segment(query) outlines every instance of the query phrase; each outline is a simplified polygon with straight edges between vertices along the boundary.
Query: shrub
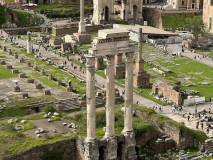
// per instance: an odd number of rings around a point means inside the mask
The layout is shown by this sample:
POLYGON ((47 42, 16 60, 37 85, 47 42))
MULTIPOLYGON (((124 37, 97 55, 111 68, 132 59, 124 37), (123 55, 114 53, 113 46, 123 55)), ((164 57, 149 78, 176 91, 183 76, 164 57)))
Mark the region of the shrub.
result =
POLYGON ((52 150, 50 151, 46 150, 42 156, 40 158, 43 160, 63 160, 63 156, 64 152, 61 152, 56 150, 52 150))
POLYGON ((44 111, 45 113, 49 113, 49 112, 53 113, 57 110, 51 105, 48 105, 44 107, 44 111))

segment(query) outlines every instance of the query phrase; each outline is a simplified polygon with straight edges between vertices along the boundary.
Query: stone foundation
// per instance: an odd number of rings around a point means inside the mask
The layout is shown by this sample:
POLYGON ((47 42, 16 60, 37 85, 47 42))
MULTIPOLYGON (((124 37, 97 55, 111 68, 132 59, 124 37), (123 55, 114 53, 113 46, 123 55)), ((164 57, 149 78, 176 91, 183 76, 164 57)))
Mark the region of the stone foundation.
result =
POLYGON ((0 63, 0 65, 6 65, 6 62, 3 60, 1 60, 0 63))
POLYGON ((42 89, 42 85, 39 83, 38 82, 35 86, 36 89, 42 89))
POLYGON ((147 71, 142 71, 140 72, 139 72, 135 74, 134 75, 133 82, 133 86, 138 88, 143 87, 141 88, 145 87, 149 87, 150 85, 150 75, 145 72, 147 71))
POLYGON ((91 43, 91 36, 88 34, 84 34, 74 33, 73 35, 75 36, 79 43, 91 43))
POLYGON ((69 86, 67 88, 67 92, 72 92, 73 90, 73 88, 69 86))
POLYGON ((34 79, 27 79, 27 81, 26 79, 27 83, 34 83, 34 79))
POLYGON ((49 90, 45 90, 44 93, 44 95, 51 95, 51 91, 49 90))
POLYGON ((14 85, 13 91, 16 92, 20 92, 20 87, 16 85, 15 87, 14 85))
POLYGON ((115 67, 115 78, 124 78, 125 76, 125 64, 123 63, 119 63, 121 64, 116 64, 115 67))
POLYGON ((19 78, 25 78, 26 76, 26 74, 24 73, 20 73, 19 76, 19 78))
POLYGON ((5 68, 8 69, 13 69, 12 66, 13 65, 6 65, 5 68))

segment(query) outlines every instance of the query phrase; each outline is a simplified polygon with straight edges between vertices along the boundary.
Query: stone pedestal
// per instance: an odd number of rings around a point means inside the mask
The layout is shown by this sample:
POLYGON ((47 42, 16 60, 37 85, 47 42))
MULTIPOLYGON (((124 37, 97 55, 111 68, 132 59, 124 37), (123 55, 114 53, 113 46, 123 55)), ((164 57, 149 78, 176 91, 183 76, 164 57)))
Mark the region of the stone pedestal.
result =
POLYGON ((103 68, 103 64, 104 62, 103 57, 96 57, 95 60, 95 68, 98 69, 102 69, 103 68))
POLYGON ((62 82, 61 81, 57 81, 57 85, 62 85, 62 82))
POLYGON ((19 78, 25 78, 26 76, 26 74, 24 73, 20 73, 19 76, 19 78))
POLYGON ((22 94, 22 98, 25 99, 29 98, 28 97, 28 95, 29 94, 26 93, 22 94))
POLYGON ((38 68, 36 64, 33 68, 34 71, 38 71, 38 68))
POLYGON ((150 75, 145 71, 144 70, 144 62, 142 59, 141 61, 137 61, 136 64, 136 69, 134 75, 133 82, 133 86, 138 88, 149 87, 150 85, 150 75))
POLYGON ((74 89, 70 86, 67 87, 67 92, 72 92, 73 90, 74 89))
POLYGON ((31 37, 31 33, 29 31, 27 34, 27 52, 28 54, 32 54, 32 50, 31 37))
POLYGON ((91 43, 91 35, 90 35, 86 33, 83 34, 79 33, 74 33, 73 35, 75 36, 79 43, 91 43))
POLYGON ((122 60, 122 54, 119 54, 115 56, 115 78, 121 78, 125 77, 125 65, 122 60))
POLYGON ((14 74, 18 74, 19 72, 19 70, 17 69, 13 69, 12 72, 14 74))
POLYGON ((7 49, 5 45, 3 48, 4 53, 5 52, 7 52, 7 49))
POLYGON ((45 76, 45 70, 43 68, 41 71, 41 75, 44 76, 45 76))
POLYGON ((34 79, 27 79, 27 83, 34 83, 34 79))
POLYGON ((13 50, 9 49, 8 54, 11 55, 12 55, 12 51, 13 50))
POLYGON ((5 68, 8 69, 12 69, 12 65, 6 65, 5 68))
POLYGON ((15 53, 14 58, 17 59, 18 59, 18 55, 19 54, 15 53))
POLYGON ((114 136, 114 137, 107 138, 107 158, 105 159, 110 160, 117 160, 117 137, 114 136))
POLYGON ((48 77, 49 80, 53 80, 53 76, 50 74, 48 77))
POLYGON ((88 140, 86 139, 84 143, 84 145, 85 153, 84 151, 85 160, 99 160, 99 152, 98 143, 96 139, 92 140, 88 140))
POLYGON ((49 90, 44 90, 44 95, 51 95, 51 91, 49 90))
POLYGON ((38 84, 35 84, 35 88, 38 89, 42 89, 42 85, 40 83, 36 83, 38 84))
POLYGON ((31 62, 29 61, 27 61, 27 66, 30 67, 31 67, 31 62))
POLYGON ((72 50, 75 54, 78 50, 77 49, 77 44, 71 44, 72 50))
POLYGON ((25 62, 24 58, 21 58, 20 61, 20 63, 24 63, 25 62))
POLYGON ((20 87, 16 85, 15 85, 13 89, 14 92, 20 92, 20 87))
POLYGON ((0 63, 0 65, 6 65, 6 62, 3 60, 1 60, 0 63))
POLYGON ((127 132, 124 134, 125 138, 125 159, 132 160, 137 160, 137 157, 135 148, 136 144, 135 139, 135 135, 134 131, 130 131, 132 132, 127 132))

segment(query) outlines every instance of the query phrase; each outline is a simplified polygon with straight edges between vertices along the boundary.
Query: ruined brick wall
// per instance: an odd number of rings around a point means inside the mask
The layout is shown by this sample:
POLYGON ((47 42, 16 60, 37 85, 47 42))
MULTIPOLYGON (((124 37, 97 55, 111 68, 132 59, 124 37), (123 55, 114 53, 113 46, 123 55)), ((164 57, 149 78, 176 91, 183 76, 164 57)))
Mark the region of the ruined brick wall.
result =
MULTIPOLYGON (((27 160, 41 160, 41 156, 46 153, 44 152, 46 151, 57 150, 59 152, 63 152, 63 160, 76 160, 76 157, 80 157, 78 155, 79 154, 77 148, 76 149, 76 144, 74 140, 65 140, 63 141, 57 142, 52 144, 48 144, 40 147, 36 147, 32 149, 26 151, 15 156, 7 157, 3 158, 3 160, 18 160, 22 159, 27 160)), ((81 160, 80 158, 78 159, 81 160)))
POLYGON ((211 30, 209 26, 210 22, 210 18, 213 18, 213 6, 210 5, 211 1, 204 0, 203 9, 203 21, 207 28, 208 29, 209 29, 212 34, 213 32, 213 25, 212 23, 212 28, 211 30))
POLYGON ((41 32, 41 28, 39 27, 22 27, 18 28, 11 28, 13 29, 9 28, 5 28, 4 31, 11 35, 22 35, 27 34, 28 31, 33 32, 41 32))
MULTIPOLYGON (((149 121, 156 130, 162 134, 165 134, 174 140, 178 149, 182 149, 190 147, 192 147, 194 143, 194 138, 193 133, 189 130, 191 129, 186 128, 182 128, 173 124, 168 121, 165 120, 164 123, 164 125, 160 125, 158 122, 158 117, 153 117, 153 118, 149 120, 149 121)), ((136 116, 144 120, 147 120, 147 118, 149 115, 149 113, 141 110, 140 109, 136 109, 135 112, 136 116)))
POLYGON ((178 105, 181 105, 182 103, 182 99, 181 94, 182 93, 178 92, 172 88, 170 87, 172 86, 168 86, 163 83, 159 83, 161 84, 154 84, 152 88, 152 92, 156 94, 161 95, 166 98, 178 105))
POLYGON ((49 41, 49 45, 51 46, 62 45, 60 44, 64 41, 61 39, 50 39, 49 41))

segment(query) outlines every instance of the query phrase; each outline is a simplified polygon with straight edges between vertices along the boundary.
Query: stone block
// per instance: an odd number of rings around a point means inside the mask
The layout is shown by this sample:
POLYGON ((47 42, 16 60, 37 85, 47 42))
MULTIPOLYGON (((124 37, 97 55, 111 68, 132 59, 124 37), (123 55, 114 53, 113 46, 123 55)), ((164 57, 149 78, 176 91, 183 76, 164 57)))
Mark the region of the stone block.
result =
POLYGON ((62 82, 61 81, 57 81, 58 86, 59 85, 62 85, 62 82))
POLYGON ((0 63, 0 65, 6 65, 6 62, 3 60, 1 60, 0 63))
POLYGON ((38 84, 35 84, 35 88, 38 89, 42 89, 42 85, 40 83, 36 83, 38 84))
POLYGON ((12 72, 14 74, 18 74, 19 72, 19 70, 17 69, 13 69, 12 72))
POLYGON ((25 99, 29 98, 28 97, 28 93, 24 93, 23 95, 22 93, 22 98, 25 99))
POLYGON ((25 78, 26 76, 26 74, 24 73, 20 73, 19 76, 19 78, 25 78))
POLYGON ((12 69, 12 65, 9 65, 9 64, 4 67, 7 69, 12 69))
POLYGON ((15 53, 14 58, 17 59, 18 59, 18 55, 19 54, 15 53))
POLYGON ((27 66, 30 67, 31 67, 31 62, 29 61, 27 61, 27 66))
POLYGON ((7 49, 5 45, 3 48, 4 53, 5 52, 7 52, 7 49))
POLYGON ((44 95, 51 95, 51 91, 49 90, 44 90, 44 95))
POLYGON ((67 88, 67 92, 72 92, 73 90, 73 88, 69 86, 67 88))
POLYGON ((27 82, 28 83, 34 83, 34 79, 30 78, 32 79, 28 79, 26 80, 27 82))
POLYGON ((141 71, 143 72, 139 72, 135 74, 134 73, 133 82, 133 86, 137 88, 142 88, 151 86, 150 85, 150 75, 145 72, 147 71, 141 71))
POLYGON ((12 51, 13 50, 9 49, 8 54, 11 55, 12 55, 12 51))
POLYGON ((73 44, 70 46, 72 46, 72 50, 75 54, 78 50, 77 49, 77 44, 73 44))
POLYGON ((20 63, 24 63, 25 62, 24 58, 21 58, 20 61, 20 63))
POLYGON ((38 68, 36 64, 33 68, 34 71, 38 71, 38 68))
POLYGON ((16 92, 20 92, 20 87, 16 85, 15 87, 14 85, 13 91, 16 92))
POLYGON ((49 80, 53 80, 53 76, 50 74, 48 77, 49 80))
POLYGON ((41 75, 44 76, 45 76, 45 70, 43 68, 41 71, 41 75))
POLYGON ((91 43, 91 35, 87 34, 83 34, 75 33, 73 35, 75 36, 79 43, 91 43))

